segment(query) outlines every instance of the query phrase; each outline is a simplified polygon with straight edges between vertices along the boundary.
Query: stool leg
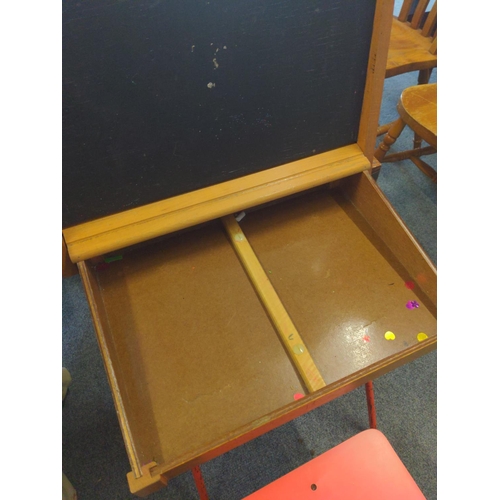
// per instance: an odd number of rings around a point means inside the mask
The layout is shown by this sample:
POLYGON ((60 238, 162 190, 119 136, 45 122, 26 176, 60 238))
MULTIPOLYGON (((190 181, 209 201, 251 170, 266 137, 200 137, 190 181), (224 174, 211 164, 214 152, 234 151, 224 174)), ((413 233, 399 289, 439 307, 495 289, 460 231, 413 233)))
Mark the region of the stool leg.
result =
POLYGON ((370 428, 375 429, 377 428, 376 415, 375 403, 374 396, 373 382, 370 381, 365 384, 366 396, 369 416, 369 420, 370 428))
POLYGON ((200 499, 201 500, 209 500, 208 494, 205 486, 200 467, 196 465, 191 471, 193 475, 198 492, 200 499))
POLYGON ((381 162, 384 157, 389 150, 391 145, 394 143, 401 134, 405 126, 404 121, 400 118, 393 123, 384 138, 375 152, 374 155, 377 160, 381 162))

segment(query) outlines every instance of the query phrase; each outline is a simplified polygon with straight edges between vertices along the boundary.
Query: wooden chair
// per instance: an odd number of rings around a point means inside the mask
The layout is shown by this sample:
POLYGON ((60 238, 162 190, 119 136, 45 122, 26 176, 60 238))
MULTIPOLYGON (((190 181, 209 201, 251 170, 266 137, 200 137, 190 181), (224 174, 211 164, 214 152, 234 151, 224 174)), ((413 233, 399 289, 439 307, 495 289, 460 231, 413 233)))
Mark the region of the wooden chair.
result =
POLYGON ((412 15, 411 8, 414 0, 404 0, 399 16, 393 18, 388 56, 386 67, 386 78, 414 71, 419 71, 418 84, 427 84, 433 68, 437 67, 437 0, 429 13, 425 15, 429 0, 419 0, 412 15))
MULTIPOLYGON (((402 7, 398 16, 393 18, 391 32, 385 78, 389 78, 409 72, 418 71, 418 84, 428 84, 433 67, 437 67, 437 0, 436 0, 429 13, 425 13, 430 0, 418 0, 414 12, 412 8, 417 0, 404 0, 402 7)), ((388 131, 392 123, 388 123, 379 127, 376 135, 382 135, 388 131)))
POLYGON ((418 168, 435 182, 437 181, 437 172, 419 157, 437 152, 437 84, 425 84, 407 88, 402 93, 397 105, 397 109, 400 116, 392 125, 377 149, 374 156, 381 163, 410 159, 418 168), (414 131, 417 139, 414 144, 414 149, 388 155, 386 154, 407 125, 414 131), (421 139, 427 142, 429 146, 421 147, 421 139))
POLYGON ((247 497, 243 500, 328 500, 336 498, 347 500, 361 499, 382 500, 425 500, 424 496, 408 471, 385 436, 379 431, 371 429, 360 433, 331 449, 247 497))

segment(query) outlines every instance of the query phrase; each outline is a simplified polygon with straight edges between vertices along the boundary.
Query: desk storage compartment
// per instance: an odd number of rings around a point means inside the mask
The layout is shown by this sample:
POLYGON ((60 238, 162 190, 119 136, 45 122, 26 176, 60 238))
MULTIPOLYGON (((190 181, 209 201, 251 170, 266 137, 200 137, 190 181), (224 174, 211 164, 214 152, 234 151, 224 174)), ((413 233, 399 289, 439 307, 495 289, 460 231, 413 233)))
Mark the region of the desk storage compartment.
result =
POLYGON ((215 442, 224 442, 230 433, 294 401, 294 394, 304 392, 301 382, 274 332, 273 327, 245 275, 220 224, 212 224, 123 255, 122 259, 97 268, 85 263, 81 268, 95 323, 99 341, 133 470, 140 476, 142 466, 153 462, 174 468, 190 457, 208 449, 215 442))
MULTIPOLYGON (((362 371, 419 344, 423 337, 436 337, 436 306, 419 285, 429 285, 433 278, 432 273, 423 264, 416 274, 406 269, 391 249, 366 221, 349 197, 354 186, 361 181, 366 189, 365 196, 381 200, 375 189, 364 176, 357 176, 339 185, 337 189, 309 193, 299 200, 293 199, 250 214, 240 223, 242 229, 307 347, 327 385, 354 373, 362 371)), ((394 216, 373 212, 385 232, 403 229, 394 216)), ((402 256, 414 261, 422 257, 415 246, 410 245, 407 249, 401 248, 402 256)))
POLYGON ((148 493, 148 485, 178 474, 327 401, 436 347, 436 275, 433 267, 366 172, 341 180, 335 188, 316 191, 249 212, 239 224, 327 385, 309 394, 269 315, 256 292, 220 220, 129 252, 107 266, 94 266, 88 261, 79 263, 132 468, 128 478, 133 492, 148 493), (387 340, 385 332, 392 332, 395 338, 387 340), (296 402, 296 394, 306 394, 296 402))

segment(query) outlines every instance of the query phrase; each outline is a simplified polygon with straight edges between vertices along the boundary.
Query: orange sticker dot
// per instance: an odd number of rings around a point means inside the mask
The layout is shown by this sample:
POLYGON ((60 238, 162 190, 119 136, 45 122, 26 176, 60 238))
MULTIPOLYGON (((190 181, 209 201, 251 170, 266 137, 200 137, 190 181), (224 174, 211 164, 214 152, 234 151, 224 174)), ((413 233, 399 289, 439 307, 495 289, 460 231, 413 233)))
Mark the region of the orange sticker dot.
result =
POLYGON ((416 279, 417 279, 418 282, 424 284, 428 281, 426 275, 422 273, 421 273, 419 274, 418 274, 416 279))
POLYGON ((396 337, 394 333, 390 331, 387 331, 385 334, 385 339, 388 340, 394 340, 396 337))
POLYGON ((419 342, 423 341, 429 337, 425 334, 426 333, 420 332, 419 334, 418 332, 417 339, 419 342))

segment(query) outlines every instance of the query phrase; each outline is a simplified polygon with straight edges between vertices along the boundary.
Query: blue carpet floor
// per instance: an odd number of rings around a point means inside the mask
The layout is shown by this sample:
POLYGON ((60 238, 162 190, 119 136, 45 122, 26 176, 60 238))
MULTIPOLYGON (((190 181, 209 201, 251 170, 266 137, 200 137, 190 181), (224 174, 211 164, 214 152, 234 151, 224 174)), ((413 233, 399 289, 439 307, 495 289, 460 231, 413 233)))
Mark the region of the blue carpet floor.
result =
MULTIPOLYGON (((63 470, 75 487, 80 500, 112 500, 137 498, 129 493, 126 476, 130 469, 95 335, 89 310, 79 276, 63 280, 62 287, 63 351, 62 364, 69 369, 74 380, 62 411, 63 429, 63 470)), ((360 388, 202 466, 204 476, 211 500, 238 500, 369 426, 368 425, 364 388, 360 388)), ((428 499, 437 499, 437 455, 436 451, 437 415, 436 397, 437 353, 431 353, 376 380, 375 389, 379 428, 388 438, 428 499)), ((409 161, 384 165, 378 179, 379 185, 432 260, 437 263, 436 229, 437 213, 436 186, 409 161)), ((416 84, 416 73, 386 80, 381 123, 396 118, 395 104, 400 93, 405 87, 416 84)), ((191 474, 184 474, 172 480, 167 488, 150 496, 150 499, 189 500, 198 498, 191 474)), ((411 133, 405 132, 392 150, 407 149, 411 146, 411 133)), ((429 163, 436 166, 436 155, 427 158, 429 163)), ((430 81, 436 81, 436 72, 430 81)))

